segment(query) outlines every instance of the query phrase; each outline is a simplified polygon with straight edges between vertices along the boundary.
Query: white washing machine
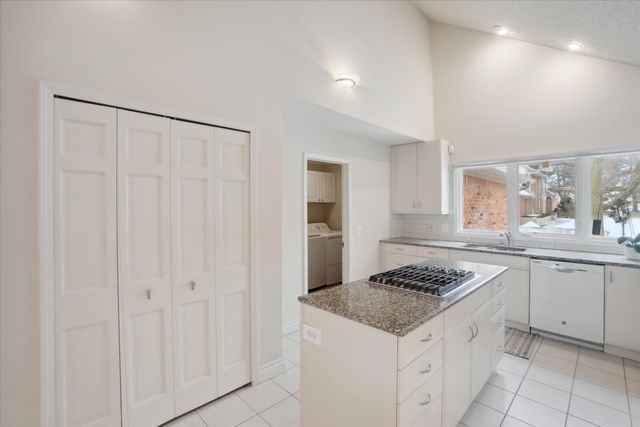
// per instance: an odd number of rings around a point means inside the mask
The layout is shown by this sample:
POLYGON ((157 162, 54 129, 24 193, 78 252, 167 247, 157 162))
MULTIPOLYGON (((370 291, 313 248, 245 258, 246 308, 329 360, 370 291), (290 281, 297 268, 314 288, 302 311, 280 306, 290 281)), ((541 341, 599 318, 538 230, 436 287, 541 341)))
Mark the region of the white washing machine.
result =
POLYGON ((308 225, 308 289, 311 290, 323 285, 340 283, 342 280, 342 230, 331 230, 326 223, 312 223, 308 225))

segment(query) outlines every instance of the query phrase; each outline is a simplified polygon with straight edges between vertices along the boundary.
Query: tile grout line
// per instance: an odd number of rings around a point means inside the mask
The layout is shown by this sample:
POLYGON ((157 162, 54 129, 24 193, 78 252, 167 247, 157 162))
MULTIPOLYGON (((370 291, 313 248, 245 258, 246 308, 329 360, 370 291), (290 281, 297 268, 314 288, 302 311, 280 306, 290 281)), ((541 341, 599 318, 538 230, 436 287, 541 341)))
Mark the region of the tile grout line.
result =
POLYGON ((629 411, 630 426, 633 426, 633 416, 631 412, 631 408, 629 391, 628 380, 626 373, 626 366, 624 363, 624 358, 623 360, 623 370, 625 381, 625 388, 627 400, 627 407, 629 411))
POLYGON ((569 402, 567 407, 567 411, 565 415, 565 421, 564 426, 566 427, 568 420, 569 413, 574 394, 573 391, 575 383, 576 376, 580 358, 581 346, 578 346, 578 352, 575 365, 571 383, 571 390, 569 396, 569 402))
MULTIPOLYGON (((523 422, 525 421, 519 419, 519 418, 509 415, 509 411, 515 399, 518 395, 518 391, 519 391, 533 362, 533 360, 537 354, 544 339, 544 337, 539 343, 530 359, 526 370, 517 388, 513 394, 514 395, 506 411, 502 421, 500 425, 504 424, 504 419, 505 421, 507 415, 511 416, 516 419, 523 422)), ((527 424, 529 423, 524 422, 527 424)))

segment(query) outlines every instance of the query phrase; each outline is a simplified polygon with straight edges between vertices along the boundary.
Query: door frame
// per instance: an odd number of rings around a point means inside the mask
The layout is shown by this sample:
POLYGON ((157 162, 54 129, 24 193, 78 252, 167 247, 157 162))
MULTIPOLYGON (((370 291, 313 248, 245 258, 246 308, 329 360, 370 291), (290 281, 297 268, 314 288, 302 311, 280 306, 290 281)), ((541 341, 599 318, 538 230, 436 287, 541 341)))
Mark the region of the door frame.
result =
POLYGON ((40 376, 40 424, 46 427, 55 425, 56 388, 55 383, 55 327, 54 274, 54 205, 53 178, 54 100, 56 96, 97 104, 180 119, 218 127, 223 127, 250 133, 250 276, 251 280, 250 291, 251 295, 250 324, 251 382, 258 382, 260 376, 257 354, 258 332, 257 323, 258 305, 256 301, 257 291, 256 252, 257 208, 256 179, 256 148, 257 132, 255 127, 249 124, 144 102, 124 97, 116 96, 53 82, 39 80, 39 120, 38 124, 39 158, 39 229, 38 233, 39 249, 40 376))
POLYGON ((350 168, 351 162, 349 159, 305 151, 303 155, 302 180, 302 252, 303 256, 302 281, 303 285, 302 290, 303 294, 308 294, 308 244, 307 221, 308 217, 307 210, 307 167, 308 161, 317 161, 326 163, 337 164, 342 167, 341 171, 342 223, 342 240, 343 244, 342 265, 342 283, 350 282, 350 228, 350 222, 351 200, 350 193, 351 183, 350 168))

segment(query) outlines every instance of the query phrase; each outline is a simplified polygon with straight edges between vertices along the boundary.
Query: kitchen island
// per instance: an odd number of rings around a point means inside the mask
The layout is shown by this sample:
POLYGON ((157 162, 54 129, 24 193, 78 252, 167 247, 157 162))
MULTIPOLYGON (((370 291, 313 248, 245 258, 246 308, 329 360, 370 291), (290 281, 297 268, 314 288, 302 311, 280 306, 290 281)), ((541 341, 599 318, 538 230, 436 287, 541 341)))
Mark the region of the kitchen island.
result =
POLYGON ((502 275, 508 268, 499 266, 459 261, 433 260, 426 263, 475 272, 474 277, 459 288, 443 297, 428 295, 362 280, 338 286, 300 297, 302 321, 301 336, 301 421, 303 427, 408 426, 455 426, 496 367, 503 352, 504 337, 505 297, 502 275))

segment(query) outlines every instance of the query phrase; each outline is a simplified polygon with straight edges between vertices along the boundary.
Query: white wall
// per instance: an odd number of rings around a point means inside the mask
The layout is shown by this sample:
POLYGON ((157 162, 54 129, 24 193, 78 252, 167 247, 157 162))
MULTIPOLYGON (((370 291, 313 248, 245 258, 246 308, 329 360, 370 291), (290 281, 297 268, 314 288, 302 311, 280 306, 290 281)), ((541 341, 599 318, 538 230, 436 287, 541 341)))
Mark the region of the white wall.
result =
POLYGON ((552 154, 558 154, 608 149, 640 148, 640 68, 447 25, 431 23, 436 136, 447 139, 455 145, 454 163, 463 163, 552 154))
MULTIPOLYGON (((282 263, 281 244, 291 227, 283 221, 281 197, 282 129, 281 105, 284 93, 420 139, 433 137, 431 70, 428 21, 410 4, 403 2, 70 2, 4 2, 0 3, 1 212, 2 239, 1 246, 1 426, 34 426, 39 424, 38 205, 37 190, 38 168, 38 80, 42 79, 252 124, 257 128, 257 247, 258 362, 261 367, 281 357, 281 269, 289 278, 289 266, 282 263), (330 73, 352 71, 361 75, 361 86, 349 95, 336 88, 330 73)), ((388 212, 387 204, 372 206, 369 197, 382 199, 387 183, 384 161, 379 161, 380 183, 370 183, 360 176, 353 184, 363 190, 352 199, 357 209, 373 209, 388 212)), ((363 250, 353 258, 354 277, 363 276, 375 256, 363 250)), ((377 243, 373 235, 365 235, 357 244, 377 243)))
MULTIPOLYGON (((282 221, 283 239, 282 244, 283 324, 299 319, 299 304, 296 298, 302 294, 304 280, 303 265, 303 221, 303 158, 304 152, 329 156, 349 160, 350 180, 350 250, 349 279, 355 280, 367 277, 377 271, 378 266, 379 240, 389 237, 390 213, 390 147, 357 137, 345 135, 300 122, 285 119, 282 159, 282 221), (358 235, 357 227, 362 227, 362 234, 358 235)), ((343 231, 347 227, 343 222, 343 231)))

